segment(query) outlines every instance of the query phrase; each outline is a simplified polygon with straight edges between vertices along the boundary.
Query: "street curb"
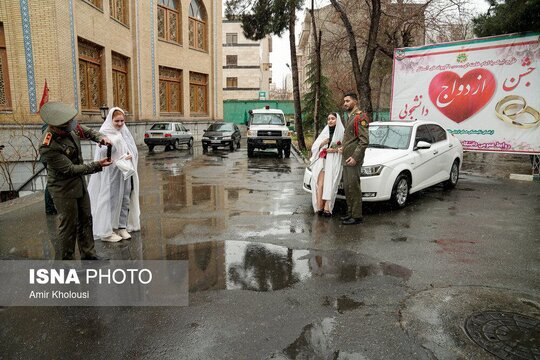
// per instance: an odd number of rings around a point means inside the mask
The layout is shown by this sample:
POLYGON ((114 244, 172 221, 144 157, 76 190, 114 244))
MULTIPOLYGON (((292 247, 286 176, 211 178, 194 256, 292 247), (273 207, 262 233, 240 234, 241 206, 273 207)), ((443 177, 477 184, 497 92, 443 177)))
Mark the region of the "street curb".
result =
POLYGON ((295 142, 291 142, 291 146, 294 151, 295 155, 296 158, 301 162, 305 164, 309 164, 309 160, 305 158, 301 152, 294 143, 295 142))

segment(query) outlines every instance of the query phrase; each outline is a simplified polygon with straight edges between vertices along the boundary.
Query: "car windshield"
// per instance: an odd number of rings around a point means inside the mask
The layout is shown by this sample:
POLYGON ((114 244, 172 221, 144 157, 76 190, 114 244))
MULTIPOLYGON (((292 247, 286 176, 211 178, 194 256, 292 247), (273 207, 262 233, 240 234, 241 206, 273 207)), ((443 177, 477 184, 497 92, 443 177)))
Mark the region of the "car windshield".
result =
POLYGON ((171 128, 171 124, 167 123, 161 123, 157 124, 154 124, 151 128, 150 130, 170 130, 171 128))
POLYGON ((284 118, 282 114, 268 114, 254 113, 252 116, 252 122, 251 120, 252 125, 284 125, 285 123, 284 118))
POLYGON ((209 126, 208 131, 215 131, 222 132, 233 131, 233 129, 231 125, 229 124, 213 124, 209 126))
POLYGON ((412 127, 408 126, 392 125, 369 125, 369 148, 376 148, 401 149, 407 149, 409 145, 412 127))

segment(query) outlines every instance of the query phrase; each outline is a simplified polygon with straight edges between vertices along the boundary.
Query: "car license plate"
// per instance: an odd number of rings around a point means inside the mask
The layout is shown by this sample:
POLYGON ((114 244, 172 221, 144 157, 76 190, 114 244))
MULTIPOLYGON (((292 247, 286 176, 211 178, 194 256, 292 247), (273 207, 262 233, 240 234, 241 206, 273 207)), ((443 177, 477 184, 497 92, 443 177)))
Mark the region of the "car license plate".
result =
POLYGON ((213 140, 210 142, 215 143, 221 143, 221 141, 219 140, 213 140))
POLYGON ((275 140, 263 140, 263 143, 266 144, 275 144, 275 140))
POLYGON ((154 137, 161 137, 164 135, 160 133, 152 133, 151 136, 154 137))

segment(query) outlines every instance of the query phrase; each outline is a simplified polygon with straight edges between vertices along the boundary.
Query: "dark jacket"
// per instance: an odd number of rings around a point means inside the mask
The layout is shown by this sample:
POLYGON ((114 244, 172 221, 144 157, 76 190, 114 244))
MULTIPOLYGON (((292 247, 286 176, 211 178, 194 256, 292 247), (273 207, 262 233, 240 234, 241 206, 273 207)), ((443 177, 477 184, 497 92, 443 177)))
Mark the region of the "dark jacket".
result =
POLYGON ((345 130, 343 140, 343 155, 342 160, 344 165, 348 157, 353 157, 360 166, 363 161, 365 151, 369 143, 368 132, 368 121, 361 121, 358 125, 358 136, 355 135, 354 120, 357 113, 362 116, 363 112, 356 107, 349 113, 347 122, 345 125, 345 130))
POLYGON ((83 175, 91 174, 102 170, 101 164, 97 161, 84 164, 82 154, 80 140, 81 137, 98 142, 103 138, 102 134, 85 126, 80 125, 77 130, 71 132, 65 136, 61 136, 57 134, 49 128, 43 135, 39 149, 42 160, 47 163, 48 179, 48 189, 54 198, 81 198, 86 191, 86 182, 83 175))

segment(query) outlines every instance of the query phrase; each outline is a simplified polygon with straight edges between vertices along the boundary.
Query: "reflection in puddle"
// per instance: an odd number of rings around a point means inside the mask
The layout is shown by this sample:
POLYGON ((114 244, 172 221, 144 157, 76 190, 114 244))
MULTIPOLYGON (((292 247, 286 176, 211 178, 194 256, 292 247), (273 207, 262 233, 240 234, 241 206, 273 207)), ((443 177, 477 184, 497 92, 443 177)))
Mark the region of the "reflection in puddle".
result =
MULTIPOLYGON (((294 250, 286 247, 269 244, 238 241, 215 241, 209 242, 177 245, 169 243, 166 247, 166 257, 170 260, 188 260, 189 264, 190 292, 224 289, 231 290, 272 291, 287 288, 313 277, 322 277, 345 282, 359 280, 369 276, 379 276, 386 275, 408 280, 412 274, 410 270, 399 265, 385 262, 378 262, 371 258, 348 251, 324 252, 309 250, 294 250)), ((336 300, 336 308, 339 312, 352 309, 363 304, 341 298, 336 300)))
POLYGON ((332 301, 329 297, 326 297, 323 305, 333 307, 338 313, 342 314, 346 311, 354 310, 366 304, 363 302, 359 302, 352 299, 344 295, 332 301))
POLYGON ((334 349, 333 338, 333 334, 335 326, 335 320, 332 318, 326 318, 319 322, 310 324, 305 326, 300 336, 291 344, 280 353, 272 354, 268 359, 317 359, 340 360, 361 360, 366 358, 359 353, 349 353, 334 349))

